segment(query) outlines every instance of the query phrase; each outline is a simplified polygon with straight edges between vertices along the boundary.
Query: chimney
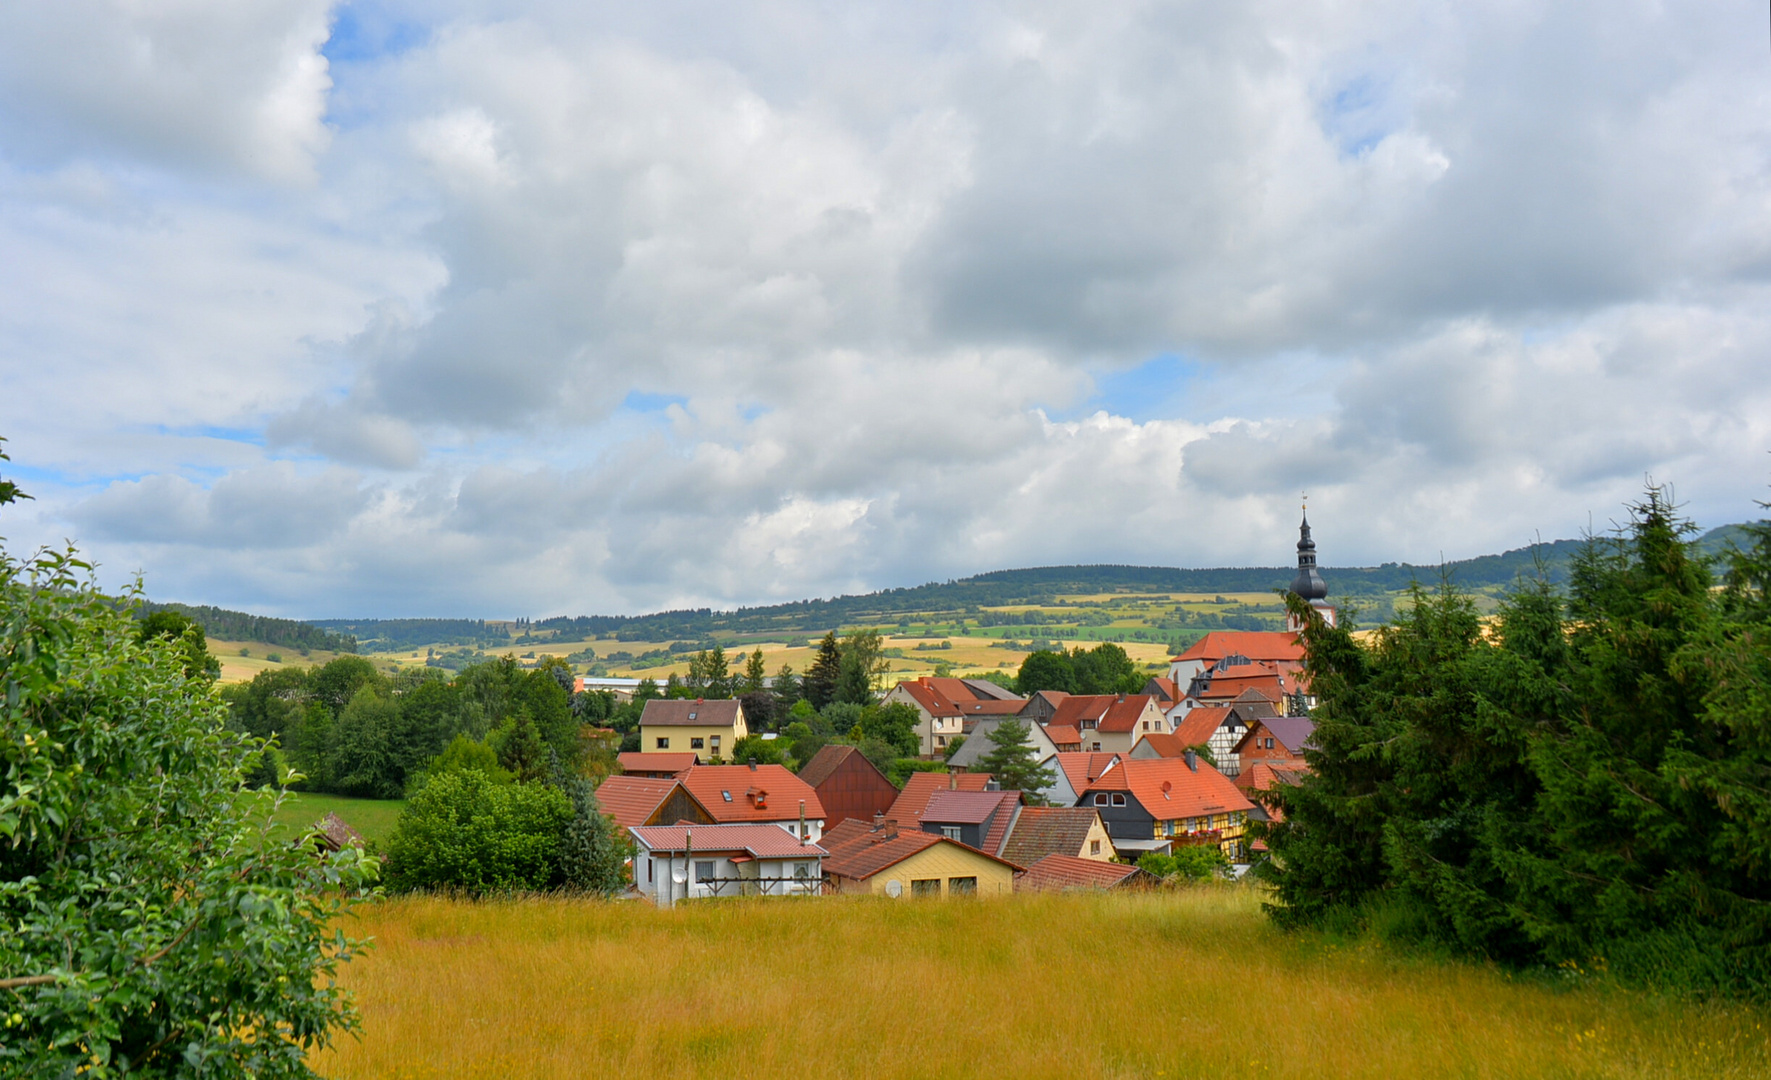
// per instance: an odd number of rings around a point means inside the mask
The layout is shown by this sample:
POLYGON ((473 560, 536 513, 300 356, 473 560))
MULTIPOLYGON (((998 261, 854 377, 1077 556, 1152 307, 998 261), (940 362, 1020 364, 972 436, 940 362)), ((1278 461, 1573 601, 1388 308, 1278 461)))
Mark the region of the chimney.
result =
POLYGON ((999 782, 993 778, 986 781, 984 790, 990 792, 997 792, 1002 790, 999 782))
POLYGON ((805 802, 802 798, 799 802, 799 842, 802 847, 807 843, 808 837, 808 831, 806 819, 806 806, 805 802))
POLYGON ((1198 766, 1197 753, 1191 748, 1187 748, 1184 753, 1184 758, 1188 767, 1192 771, 1197 772, 1198 766))
POLYGON ((757 765, 755 757, 751 756, 749 759, 749 769, 753 772, 757 770, 757 765))
POLYGON ((948 774, 949 776, 949 786, 950 790, 957 790, 957 774, 950 770, 948 774))
POLYGON ((885 822, 884 831, 881 839, 886 840, 891 840, 896 838, 898 834, 898 824, 896 820, 889 820, 885 822))
POLYGON ((878 832, 884 827, 886 820, 883 812, 877 811, 874 816, 871 831, 878 832))

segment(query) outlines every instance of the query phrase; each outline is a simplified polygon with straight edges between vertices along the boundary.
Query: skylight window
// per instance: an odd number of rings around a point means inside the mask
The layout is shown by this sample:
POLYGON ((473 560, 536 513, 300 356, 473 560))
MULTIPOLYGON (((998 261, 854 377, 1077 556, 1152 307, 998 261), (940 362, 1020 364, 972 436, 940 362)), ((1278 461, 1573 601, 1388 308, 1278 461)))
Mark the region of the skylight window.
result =
POLYGON ((729 790, 722 790, 721 794, 725 802, 732 802, 732 796, 729 790))

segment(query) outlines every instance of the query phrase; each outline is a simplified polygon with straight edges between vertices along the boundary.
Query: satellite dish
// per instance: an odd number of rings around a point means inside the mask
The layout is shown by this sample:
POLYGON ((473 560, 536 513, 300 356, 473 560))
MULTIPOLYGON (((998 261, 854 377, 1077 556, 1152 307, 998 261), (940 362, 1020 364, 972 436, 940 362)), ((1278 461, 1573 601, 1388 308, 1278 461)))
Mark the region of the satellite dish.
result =
POLYGON ((885 890, 887 895, 892 898, 897 898, 901 896, 903 891, 902 884, 896 879, 888 879, 885 886, 885 890))
POLYGON ((687 878, 686 870, 672 870, 672 881, 677 884, 683 884, 687 878))

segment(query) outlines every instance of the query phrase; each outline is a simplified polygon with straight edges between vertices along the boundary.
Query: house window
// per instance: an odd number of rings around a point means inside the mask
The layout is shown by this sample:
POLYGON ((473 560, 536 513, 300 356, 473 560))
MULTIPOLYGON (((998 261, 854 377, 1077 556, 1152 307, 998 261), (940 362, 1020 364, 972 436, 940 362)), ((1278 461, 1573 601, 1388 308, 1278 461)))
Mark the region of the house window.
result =
POLYGON ((668 750, 670 745, 670 739, 667 737, 659 737, 655 739, 656 745, 656 749, 661 750, 668 750))
POLYGON ((941 835, 948 840, 961 841, 961 829, 959 826, 947 825, 940 826, 941 835))
POLYGON ((794 877, 797 879, 808 879, 810 875, 810 864, 802 862, 794 864, 794 877))
POLYGON ((1265 748, 1270 750, 1274 748, 1274 739, 1269 737, 1265 739, 1265 748))
POLYGON ((733 801, 732 796, 729 790, 722 790, 721 794, 724 801, 729 803, 733 801))
POLYGON ((1096 793, 1094 797, 1094 805, 1099 806, 1108 806, 1108 796, 1104 793, 1096 793))
POLYGON ((977 877, 955 877, 948 880, 949 895, 975 895, 977 891, 977 877))
POLYGON ((942 747, 946 746, 946 740, 945 736, 937 736, 935 741, 937 746, 942 747))
POLYGON ((1092 751, 1097 752, 1101 751, 1101 742, 1096 741, 1092 743, 1092 751))
POLYGON ((716 752, 720 749, 721 737, 717 735, 713 735, 710 740, 712 751, 716 752))
POLYGON ((698 714, 695 712, 690 712, 688 715, 688 719, 693 720, 697 718, 698 714))
POLYGON ((711 861, 695 861, 695 879, 698 883, 711 881, 714 876, 715 863, 711 861))
POLYGON ((911 893, 913 897, 938 897, 940 893, 940 879, 913 879, 911 883, 911 893))
POLYGON ((1101 842, 1097 839, 1089 841, 1089 851, 1090 855, 1099 855, 1101 852, 1101 842))
POLYGON ((693 750, 699 750, 704 748, 704 739, 699 737, 691 737, 690 742, 690 748, 693 750))
POLYGON ((1127 806, 1125 793, 1112 793, 1112 806, 1127 806))

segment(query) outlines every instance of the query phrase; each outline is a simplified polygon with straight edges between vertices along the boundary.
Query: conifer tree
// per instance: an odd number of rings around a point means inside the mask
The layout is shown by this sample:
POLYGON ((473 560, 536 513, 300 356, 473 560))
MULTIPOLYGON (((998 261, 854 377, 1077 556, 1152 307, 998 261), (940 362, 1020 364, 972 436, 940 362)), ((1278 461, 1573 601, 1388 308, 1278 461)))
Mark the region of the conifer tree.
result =
POLYGON ((1055 782, 1055 773, 1035 759, 1036 749, 1030 738, 1030 728, 1017 718, 1007 717, 986 735, 992 747, 978 759, 973 771, 991 773, 1004 790, 1019 790, 1028 804, 1041 805, 1045 801, 1041 792, 1055 782))
POLYGON ((841 671, 842 654, 835 632, 830 630, 821 641, 817 653, 803 678, 802 693, 815 709, 821 710, 835 699, 841 671))

